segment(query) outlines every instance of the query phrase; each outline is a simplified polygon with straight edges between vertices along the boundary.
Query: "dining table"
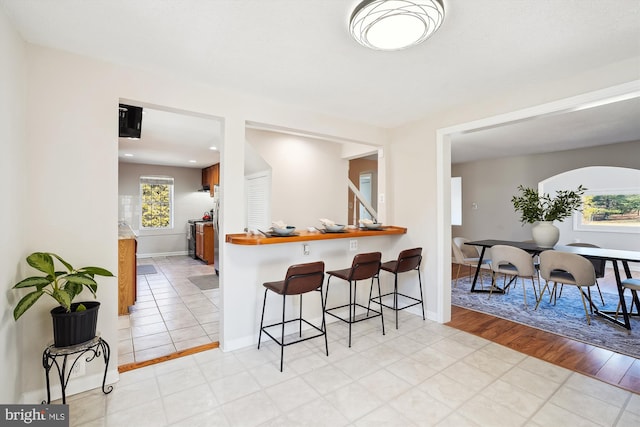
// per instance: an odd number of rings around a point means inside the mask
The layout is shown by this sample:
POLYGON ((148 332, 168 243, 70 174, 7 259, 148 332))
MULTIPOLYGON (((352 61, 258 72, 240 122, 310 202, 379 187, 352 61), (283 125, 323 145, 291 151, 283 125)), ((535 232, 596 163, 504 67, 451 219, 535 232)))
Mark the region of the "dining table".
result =
MULTIPOLYGON (((630 319, 633 314, 628 310, 623 293, 624 289, 622 283, 623 279, 621 273, 620 264, 626 278, 632 278, 629 263, 640 263, 640 251, 614 249, 594 247, 568 246, 559 245, 552 247, 541 247, 532 242, 513 241, 489 239, 466 242, 465 244, 481 248, 478 265, 482 264, 487 249, 497 245, 506 245, 520 248, 534 256, 546 250, 553 250, 577 254, 589 259, 610 261, 613 266, 623 320, 618 319, 618 311, 611 311, 599 310, 596 305, 592 305, 597 315, 613 323, 631 331, 631 324, 630 319)), ((487 292, 481 289, 475 289, 479 272, 479 267, 475 273, 472 285, 471 292, 487 292)), ((634 293, 634 303, 640 313, 640 302, 634 293)))

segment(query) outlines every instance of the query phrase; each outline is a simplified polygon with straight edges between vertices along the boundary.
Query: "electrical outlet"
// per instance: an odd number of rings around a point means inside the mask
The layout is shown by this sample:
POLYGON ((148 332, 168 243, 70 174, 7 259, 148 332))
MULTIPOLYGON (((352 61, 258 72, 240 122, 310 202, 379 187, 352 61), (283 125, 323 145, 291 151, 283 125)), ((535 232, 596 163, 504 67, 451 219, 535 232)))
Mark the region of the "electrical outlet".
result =
POLYGON ((356 240, 350 240, 349 243, 349 250, 352 251, 356 251, 358 248, 358 241, 356 240))
POLYGON ((83 357, 79 357, 73 366, 69 377, 72 378, 79 377, 85 375, 86 371, 86 367, 85 360, 83 357))
POLYGON ((310 253, 310 251, 309 244, 303 244, 303 255, 309 255, 310 253))

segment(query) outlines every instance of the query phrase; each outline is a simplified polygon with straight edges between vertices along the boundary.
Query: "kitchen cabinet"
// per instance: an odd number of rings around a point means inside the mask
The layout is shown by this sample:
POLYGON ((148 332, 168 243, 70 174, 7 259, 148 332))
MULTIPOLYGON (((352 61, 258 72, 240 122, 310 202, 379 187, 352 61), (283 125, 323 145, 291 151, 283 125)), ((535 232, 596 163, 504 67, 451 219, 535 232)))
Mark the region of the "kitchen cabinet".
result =
POLYGON ((129 314, 129 307, 135 304, 137 291, 137 262, 136 258, 137 246, 137 240, 134 238, 121 238, 118 242, 118 315, 124 315, 129 314))
POLYGON ((220 177, 220 164, 219 163, 202 169, 202 186, 209 186, 211 198, 214 196, 215 186, 219 185, 220 177))
POLYGON ((214 232, 212 223, 196 223, 196 257, 210 265, 214 263, 214 232))

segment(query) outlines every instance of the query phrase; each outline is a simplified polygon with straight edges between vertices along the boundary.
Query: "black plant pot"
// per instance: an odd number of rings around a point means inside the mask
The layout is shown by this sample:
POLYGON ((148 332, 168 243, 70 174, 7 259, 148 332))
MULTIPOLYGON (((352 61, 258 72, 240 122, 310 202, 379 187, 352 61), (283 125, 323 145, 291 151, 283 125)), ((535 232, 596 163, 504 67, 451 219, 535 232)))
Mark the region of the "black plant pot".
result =
POLYGON ((53 321, 54 343, 55 347, 67 347, 83 343, 90 340, 95 337, 98 317, 99 302, 89 301, 90 302, 73 303, 71 306, 71 312, 66 312, 65 308, 61 306, 52 309, 51 313, 53 321), (76 307, 81 304, 85 306, 87 310, 76 312, 76 307))

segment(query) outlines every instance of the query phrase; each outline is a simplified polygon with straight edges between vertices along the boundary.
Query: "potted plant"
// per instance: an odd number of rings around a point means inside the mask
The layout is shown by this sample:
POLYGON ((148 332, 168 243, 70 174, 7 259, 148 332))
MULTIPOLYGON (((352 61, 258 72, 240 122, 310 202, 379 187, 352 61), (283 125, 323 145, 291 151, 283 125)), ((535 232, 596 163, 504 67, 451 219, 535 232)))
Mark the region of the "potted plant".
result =
POLYGON ((95 298, 98 285, 94 276, 114 277, 110 271, 99 267, 84 267, 76 269, 59 256, 53 253, 41 252, 34 252, 26 258, 28 265, 45 274, 26 278, 14 285, 13 289, 36 288, 33 291, 23 296, 16 306, 13 314, 16 321, 45 294, 50 296, 58 302, 59 306, 51 310, 54 332, 54 342, 56 347, 65 347, 81 343, 92 339, 95 335, 98 311, 100 303, 96 301, 78 302, 72 302, 84 289, 88 289, 95 298), (54 258, 64 265, 67 271, 56 271, 54 258))
POLYGON ((559 239, 559 230, 553 225, 553 221, 561 221, 571 216, 574 211, 579 210, 582 205, 582 196, 587 189, 581 185, 575 190, 565 190, 557 191, 556 196, 552 197, 548 194, 539 194, 537 190, 519 185, 518 188, 520 195, 513 196, 511 200, 515 210, 520 214, 520 220, 524 226, 525 223, 538 223, 532 230, 533 239, 540 247, 553 247, 559 239))

